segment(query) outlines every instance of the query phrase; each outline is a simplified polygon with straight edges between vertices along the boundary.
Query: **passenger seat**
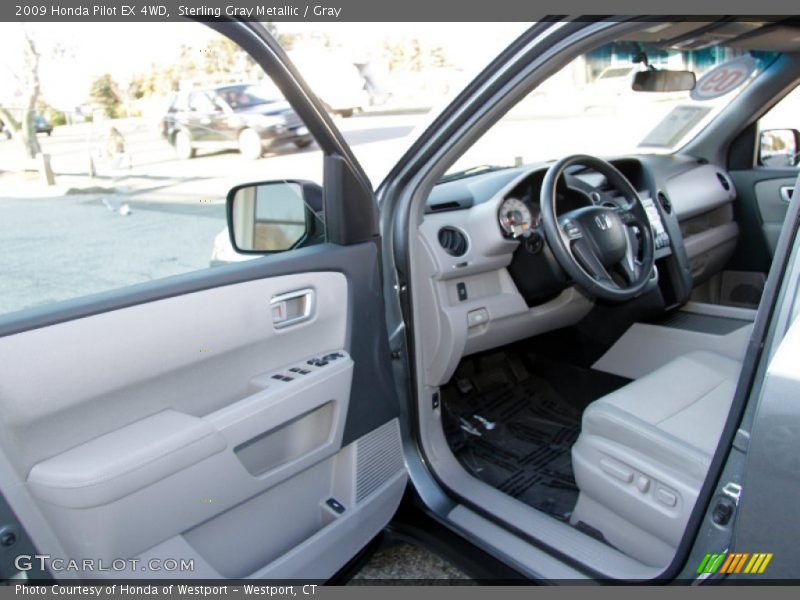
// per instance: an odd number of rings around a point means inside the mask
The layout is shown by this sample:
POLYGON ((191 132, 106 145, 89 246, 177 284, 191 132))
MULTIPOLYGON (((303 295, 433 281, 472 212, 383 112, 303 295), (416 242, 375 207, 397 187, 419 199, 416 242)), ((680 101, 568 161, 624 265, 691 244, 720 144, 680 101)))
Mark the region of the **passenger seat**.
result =
POLYGON ((581 434, 572 449, 573 468, 580 495, 570 520, 572 524, 602 534, 606 541, 632 557, 652 566, 667 566, 673 557, 699 493, 728 415, 742 365, 733 359, 710 352, 698 351, 681 356, 653 372, 594 402, 584 411, 581 434))

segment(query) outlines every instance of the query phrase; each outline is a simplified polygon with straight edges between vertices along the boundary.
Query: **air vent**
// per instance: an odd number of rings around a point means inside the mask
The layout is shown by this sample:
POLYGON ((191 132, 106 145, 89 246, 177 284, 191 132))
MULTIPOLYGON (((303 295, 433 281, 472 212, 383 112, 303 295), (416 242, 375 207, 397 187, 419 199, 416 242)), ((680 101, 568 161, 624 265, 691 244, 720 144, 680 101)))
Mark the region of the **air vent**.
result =
POLYGON ((461 203, 454 201, 446 202, 429 205, 430 212, 436 212, 443 211, 456 210, 461 208, 461 203))
POLYGON ((671 214, 672 210, 672 205, 670 200, 666 196, 663 192, 658 192, 657 197, 660 204, 666 214, 671 214))
POLYGON ((462 256, 466 253, 468 245, 467 239, 463 232, 453 227, 442 227, 438 233, 438 240, 442 248, 451 256, 458 257, 462 256))
POLYGON ((730 183, 727 178, 721 173, 717 172, 716 174, 719 181, 722 186, 726 191, 730 191, 731 187, 730 183))

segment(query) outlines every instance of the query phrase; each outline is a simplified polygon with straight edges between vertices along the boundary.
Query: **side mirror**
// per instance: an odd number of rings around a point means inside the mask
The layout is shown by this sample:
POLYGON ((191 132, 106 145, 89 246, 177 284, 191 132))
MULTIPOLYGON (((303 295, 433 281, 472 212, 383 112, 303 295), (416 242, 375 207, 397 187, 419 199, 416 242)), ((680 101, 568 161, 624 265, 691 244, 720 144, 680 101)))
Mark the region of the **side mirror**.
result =
POLYGON ((797 130, 791 129, 771 129, 761 131, 760 135, 758 156, 759 164, 766 166, 777 167, 791 167, 796 165, 798 156, 800 152, 800 134, 797 130))
POLYGON ((696 75, 691 71, 663 70, 645 70, 636 72, 632 84, 632 90, 640 92, 667 92, 690 91, 695 87, 696 81, 696 75))
POLYGON ((227 199, 227 218, 232 246, 239 253, 259 254, 279 252, 323 241, 318 231, 322 222, 319 215, 322 209, 322 188, 316 184, 302 181, 282 180, 246 184, 235 187, 229 192, 227 199))

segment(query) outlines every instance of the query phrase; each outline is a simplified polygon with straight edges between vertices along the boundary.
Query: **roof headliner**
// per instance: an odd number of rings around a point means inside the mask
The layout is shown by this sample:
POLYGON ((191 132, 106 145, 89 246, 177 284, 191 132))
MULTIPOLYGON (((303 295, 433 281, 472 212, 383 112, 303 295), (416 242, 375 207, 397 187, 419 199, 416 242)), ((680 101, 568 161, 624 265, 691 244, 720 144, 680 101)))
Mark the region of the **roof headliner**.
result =
POLYGON ((800 52, 800 22, 797 18, 775 19, 729 19, 693 21, 686 18, 669 22, 643 23, 642 29, 622 37, 621 39, 653 44, 666 48, 680 50, 697 50, 713 46, 722 45, 748 50, 787 52, 800 52))

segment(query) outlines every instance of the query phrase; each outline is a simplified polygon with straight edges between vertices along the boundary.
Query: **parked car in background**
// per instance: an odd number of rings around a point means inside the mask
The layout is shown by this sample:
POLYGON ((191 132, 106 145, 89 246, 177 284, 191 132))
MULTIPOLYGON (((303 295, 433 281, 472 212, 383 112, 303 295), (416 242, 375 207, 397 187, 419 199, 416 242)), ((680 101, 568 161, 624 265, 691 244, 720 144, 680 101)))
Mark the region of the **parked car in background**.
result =
POLYGON ((603 69, 594 81, 585 88, 587 109, 608 105, 620 99, 623 95, 627 98, 633 98, 629 94, 635 73, 641 69, 638 64, 625 64, 623 65, 614 65, 603 69))
POLYGON ((300 119, 278 90, 261 83, 241 83, 196 89, 177 93, 162 120, 161 133, 172 144, 179 158, 188 159, 194 157, 198 149, 234 148, 239 150, 242 155, 254 159, 261 157, 266 148, 287 144, 293 144, 300 149, 312 144, 312 138, 300 119))
POLYGON ((36 133, 45 133, 49 136, 51 135, 53 130, 53 126, 44 116, 40 115, 36 115, 34 118, 34 125, 36 133))
MULTIPOLYGON (((53 130, 53 125, 44 117, 40 115, 36 115, 34 118, 34 127, 36 133, 46 133, 49 137, 53 130)), ((0 139, 11 139, 11 132, 1 120, 0 122, 0 139)))

